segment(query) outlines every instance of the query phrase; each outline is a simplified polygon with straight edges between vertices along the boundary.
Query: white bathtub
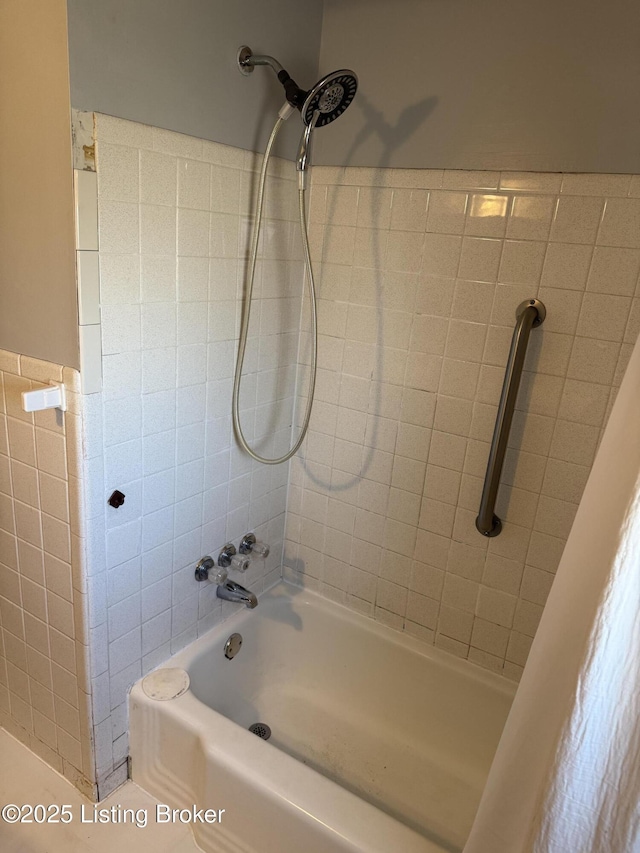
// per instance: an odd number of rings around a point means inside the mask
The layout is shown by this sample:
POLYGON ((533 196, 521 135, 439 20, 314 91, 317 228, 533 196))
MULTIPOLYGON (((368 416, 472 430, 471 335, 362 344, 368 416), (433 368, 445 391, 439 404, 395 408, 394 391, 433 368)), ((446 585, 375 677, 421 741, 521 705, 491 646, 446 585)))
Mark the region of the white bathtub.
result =
POLYGON ((168 701, 152 700, 137 683, 130 694, 132 778, 167 805, 226 810, 218 824, 193 823, 197 844, 210 853, 336 853, 349 850, 371 853, 438 853, 463 849, 515 690, 510 682, 349 611, 314 594, 282 583, 261 597, 257 610, 243 609, 165 664, 188 671, 192 685, 186 693, 168 701), (232 632, 240 632, 244 643, 234 659, 225 658, 223 646, 232 632), (270 725, 273 736, 266 742, 247 730, 256 721, 270 725))

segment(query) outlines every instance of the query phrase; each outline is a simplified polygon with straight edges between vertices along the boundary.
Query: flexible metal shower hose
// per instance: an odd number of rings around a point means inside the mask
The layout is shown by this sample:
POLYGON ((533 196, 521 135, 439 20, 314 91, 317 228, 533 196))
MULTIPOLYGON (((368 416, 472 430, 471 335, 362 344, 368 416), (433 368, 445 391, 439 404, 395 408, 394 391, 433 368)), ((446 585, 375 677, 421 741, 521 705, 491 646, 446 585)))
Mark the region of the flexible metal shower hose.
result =
POLYGON ((271 133, 264 153, 259 183, 254 224, 251 242, 246 292, 243 306, 232 398, 232 412, 234 431, 240 446, 255 460, 264 464, 275 465, 289 460, 300 448, 308 430, 315 389, 317 361, 317 319, 316 294, 309 245, 305 203, 305 190, 301 187, 299 191, 299 210, 301 233, 308 284, 311 319, 311 336, 312 340, 311 367, 308 396, 305 413, 300 435, 288 452, 277 458, 267 458, 260 455, 250 447, 243 433, 240 421, 239 404, 240 387, 250 320, 252 295, 254 283, 265 190, 268 163, 272 148, 284 119, 279 117, 271 133))

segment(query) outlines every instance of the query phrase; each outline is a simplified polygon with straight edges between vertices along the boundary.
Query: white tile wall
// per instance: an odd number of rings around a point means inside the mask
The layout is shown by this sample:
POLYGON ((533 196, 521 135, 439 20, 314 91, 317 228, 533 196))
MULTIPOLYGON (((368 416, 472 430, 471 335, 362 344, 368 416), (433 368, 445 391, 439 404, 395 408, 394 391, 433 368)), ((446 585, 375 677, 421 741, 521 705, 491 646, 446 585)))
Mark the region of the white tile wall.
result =
POLYGON ((98 236, 97 180, 94 159, 87 160, 82 155, 85 148, 79 143, 86 135, 85 127, 93 124, 86 114, 74 111, 74 160, 83 164, 82 168, 74 168, 75 227, 79 336, 82 394, 99 393, 102 382, 102 351, 101 347, 98 236))
MULTIPOLYGON (((281 575, 288 466, 260 467, 238 451, 232 438, 230 403, 253 188, 254 157, 235 149, 98 115, 96 145, 98 190, 102 370, 102 393, 85 396, 87 425, 86 453, 88 574, 91 601, 92 675, 98 783, 101 797, 127 772, 127 690, 135 680, 238 607, 217 600, 214 586, 196 583, 194 565, 204 553, 216 556, 223 545, 252 530, 273 547, 267 560, 256 559, 248 573, 235 578, 257 593, 281 575), (126 494, 125 504, 117 510, 107 505, 107 497, 117 488, 126 494)), ((274 159, 260 255, 241 400, 244 433, 262 453, 279 455, 290 445, 303 268, 294 217, 297 194, 294 173, 274 159)))
POLYGON ((520 676, 609 411, 640 326, 640 204, 633 176, 315 168, 313 175, 313 254, 323 259, 320 282, 321 353, 317 396, 308 440, 291 473, 284 575, 373 617, 514 679, 520 676), (517 304, 534 295, 544 301, 548 312, 544 327, 533 332, 496 511, 505 522, 501 537, 483 540, 474 525, 517 304))
POLYGON ((0 350, 0 723, 89 796, 93 795, 95 778, 90 731, 90 701, 86 664, 88 657, 82 576, 72 566, 72 539, 79 531, 81 483, 79 479, 80 393, 79 374, 69 368, 0 350), (57 409, 25 414, 21 405, 21 393, 53 381, 65 383, 68 410, 64 413, 57 409))
MULTIPOLYGON (((126 691, 136 679, 233 610, 192 579, 196 560, 252 529, 274 546, 267 564, 257 561, 241 581, 258 592, 280 576, 288 491, 284 575, 383 622, 516 679, 522 669, 611 404, 640 324, 640 249, 633 224, 639 211, 637 180, 624 176, 315 168, 310 212, 312 247, 319 277, 319 369, 311 432, 292 470, 254 465, 237 450, 231 433, 230 402, 256 159, 242 151, 103 116, 96 116, 99 223, 101 391, 83 397, 83 494, 85 526, 71 537, 81 566, 77 588, 87 593, 97 781, 102 796, 126 774, 127 734, 126 691), (533 334, 497 509, 505 522, 503 535, 488 542, 477 533, 474 523, 516 305, 534 295, 547 304, 547 322, 533 334), (127 495, 124 506, 114 511, 105 501, 116 487, 127 495)), ((301 298, 302 269, 292 166, 274 160, 241 399, 246 434, 264 454, 279 454, 290 445, 294 383, 304 392, 308 378, 308 326, 301 298), (303 336, 297 351, 301 308, 303 336)), ((54 483, 44 478, 39 488, 50 511, 45 534, 52 550, 61 550, 54 483)), ((31 468, 38 448, 18 422, 12 433, 17 463, 31 468)), ((19 521, 26 543, 37 534, 26 511, 19 521)), ((66 615, 52 608, 61 629, 66 615)))

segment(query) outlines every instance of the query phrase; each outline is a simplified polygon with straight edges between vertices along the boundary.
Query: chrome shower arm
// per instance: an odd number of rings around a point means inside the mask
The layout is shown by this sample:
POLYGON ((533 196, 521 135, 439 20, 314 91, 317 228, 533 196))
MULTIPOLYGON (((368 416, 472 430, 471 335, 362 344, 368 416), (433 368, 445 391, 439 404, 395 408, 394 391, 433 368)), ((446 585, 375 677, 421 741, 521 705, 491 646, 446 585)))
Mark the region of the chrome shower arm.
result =
POLYGON ((284 70, 282 65, 273 57, 266 55, 255 55, 251 53, 249 48, 242 48, 238 56, 238 62, 241 68, 245 73, 249 73, 255 66, 270 66, 277 75, 284 70))
POLYGON ((288 102, 300 111, 308 94, 305 90, 301 89, 289 74, 276 59, 268 55, 254 55, 248 46, 243 46, 238 50, 237 59, 239 70, 246 75, 252 73, 255 66, 268 66, 275 72, 284 89, 288 102))

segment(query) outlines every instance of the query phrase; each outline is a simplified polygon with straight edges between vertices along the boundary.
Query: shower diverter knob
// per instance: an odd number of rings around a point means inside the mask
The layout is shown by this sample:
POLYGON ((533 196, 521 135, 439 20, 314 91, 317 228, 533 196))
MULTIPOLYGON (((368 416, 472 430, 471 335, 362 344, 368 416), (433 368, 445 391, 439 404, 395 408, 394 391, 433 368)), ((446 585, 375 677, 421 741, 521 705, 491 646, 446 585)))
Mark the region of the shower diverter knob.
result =
POLYGON ((241 572, 245 571, 249 568, 250 562, 249 558, 245 556, 241 555, 236 555, 231 558, 231 562, 230 567, 235 570, 241 572))
POLYGON ((240 553, 245 554, 251 553, 261 557, 266 558, 270 551, 270 546, 264 542, 258 541, 253 533, 248 533, 242 538, 239 548, 240 553))
POLYGON ((221 551, 218 557, 218 565, 223 568, 230 568, 239 571, 246 571, 249 567, 250 562, 247 556, 237 554, 235 546, 231 543, 227 543, 221 551))

